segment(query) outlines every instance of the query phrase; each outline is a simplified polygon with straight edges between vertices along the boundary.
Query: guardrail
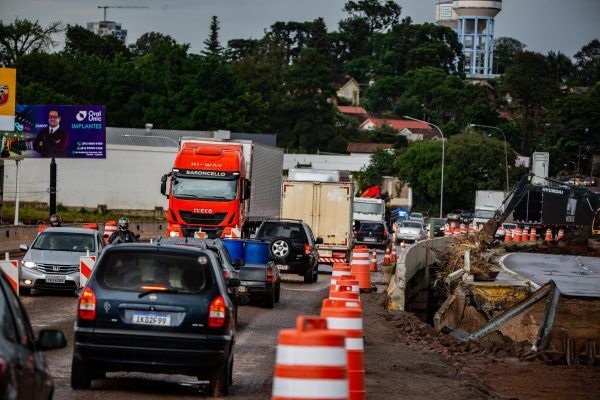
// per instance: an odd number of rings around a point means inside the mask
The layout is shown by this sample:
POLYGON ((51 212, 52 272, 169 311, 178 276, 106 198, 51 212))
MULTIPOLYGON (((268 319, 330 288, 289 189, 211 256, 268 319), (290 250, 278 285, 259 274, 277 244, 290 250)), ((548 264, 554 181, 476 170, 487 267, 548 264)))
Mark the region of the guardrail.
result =
POLYGON ((412 297, 420 291, 426 289, 429 285, 429 278, 428 267, 437 261, 434 250, 441 251, 446 249, 452 238, 442 237, 433 239, 418 242, 407 247, 406 251, 402 252, 397 261, 395 271, 391 278, 387 291, 388 297, 388 308, 394 310, 405 310, 405 306, 412 297))
MULTIPOLYGON (((38 229, 37 225, 8 225, 0 227, 0 253, 9 252, 18 250, 20 244, 25 244, 30 245, 33 240, 37 235, 38 229)), ((130 222, 130 228, 134 234, 140 234, 141 240, 147 240, 155 238, 159 235, 165 235, 167 222, 130 222)), ((104 224, 98 224, 102 233, 104 229, 104 224)), ((80 224, 72 225, 64 225, 76 227, 81 226, 80 224)))

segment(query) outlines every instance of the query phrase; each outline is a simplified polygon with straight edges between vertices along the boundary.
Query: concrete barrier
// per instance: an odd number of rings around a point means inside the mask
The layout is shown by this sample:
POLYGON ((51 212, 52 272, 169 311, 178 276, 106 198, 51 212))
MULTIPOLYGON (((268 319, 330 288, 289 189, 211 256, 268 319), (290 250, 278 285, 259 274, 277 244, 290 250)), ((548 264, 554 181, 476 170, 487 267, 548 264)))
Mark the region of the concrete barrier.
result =
MULTIPOLYGON (((0 227, 0 255, 5 252, 18 250, 20 244, 25 244, 30 245, 37 235, 38 227, 34 225, 9 225, 0 227)), ((130 222, 130 228, 133 233, 140 234, 140 239, 146 241, 152 238, 155 238, 160 235, 165 236, 167 224, 166 222, 130 222)), ((100 232, 104 232, 104 225, 99 223, 100 232)), ((81 227, 83 224, 73 224, 65 226, 81 227)))
POLYGON ((405 310, 405 307, 409 300, 416 294, 429 286, 429 277, 428 268, 438 260, 434 251, 441 251, 446 250, 451 242, 451 238, 443 237, 418 242, 407 247, 397 260, 395 272, 392 276, 387 290, 388 296, 388 308, 394 310, 405 310))

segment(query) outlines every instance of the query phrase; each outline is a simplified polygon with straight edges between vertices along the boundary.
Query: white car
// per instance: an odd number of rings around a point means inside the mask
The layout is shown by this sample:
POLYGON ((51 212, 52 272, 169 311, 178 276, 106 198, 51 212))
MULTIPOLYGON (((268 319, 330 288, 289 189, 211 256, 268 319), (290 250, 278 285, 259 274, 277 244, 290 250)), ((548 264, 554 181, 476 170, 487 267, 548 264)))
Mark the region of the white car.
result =
POLYGON ((411 213, 409 217, 409 221, 413 221, 420 222, 424 225, 425 225, 424 217, 422 213, 411 213))
POLYGON ((424 226, 421 222, 413 221, 403 221, 398 223, 397 222, 396 237, 396 241, 401 241, 414 242, 426 239, 426 234, 424 226))

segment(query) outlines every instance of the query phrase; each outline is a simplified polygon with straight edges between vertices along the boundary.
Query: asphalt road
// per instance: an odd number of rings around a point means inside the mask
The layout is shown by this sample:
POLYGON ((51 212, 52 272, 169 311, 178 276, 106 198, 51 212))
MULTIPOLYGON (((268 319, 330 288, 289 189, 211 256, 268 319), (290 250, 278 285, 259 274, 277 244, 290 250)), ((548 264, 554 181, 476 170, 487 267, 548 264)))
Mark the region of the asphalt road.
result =
POLYGON ((600 258, 589 257, 526 253, 516 253, 507 256, 503 261, 505 266, 509 269, 541 286, 553 279, 563 295, 581 297, 600 297, 600 258))
MULTIPOLYGON (((298 315, 317 315, 320 310, 322 299, 326 297, 330 278, 330 274, 320 274, 318 282, 311 284, 304 284, 301 277, 292 275, 283 275, 281 301, 271 310, 252 305, 240 307, 238 317, 238 331, 234 357, 234 382, 228 399, 270 399, 278 330, 295 326, 295 320, 298 315)), ((138 373, 108 373, 106 379, 95 380, 91 390, 73 391, 70 386, 70 374, 73 338, 73 325, 75 321, 77 297, 53 293, 44 293, 22 298, 35 331, 51 328, 60 329, 67 335, 68 345, 64 349, 47 352, 46 356, 51 372, 55 379, 55 399, 109 399, 113 400, 126 399, 175 399, 207 396, 207 384, 199 382, 194 377, 144 374, 138 373)))

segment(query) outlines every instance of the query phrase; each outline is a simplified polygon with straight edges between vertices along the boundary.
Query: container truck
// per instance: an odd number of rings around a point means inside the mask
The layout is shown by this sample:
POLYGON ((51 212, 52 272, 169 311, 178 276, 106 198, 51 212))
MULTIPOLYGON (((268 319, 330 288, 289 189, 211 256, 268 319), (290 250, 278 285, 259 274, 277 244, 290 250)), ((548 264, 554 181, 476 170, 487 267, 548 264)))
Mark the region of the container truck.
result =
POLYGON ((475 224, 483 224, 492 219, 496 211, 502 208, 504 200, 509 193, 504 191, 482 190, 477 190, 476 193, 474 216, 473 220, 475 224))
POLYGON ((355 197, 354 202, 353 217, 354 221, 363 221, 384 222, 385 218, 385 205, 383 200, 381 199, 359 197, 355 197))
POLYGON ((291 169, 289 175, 291 177, 296 177, 303 180, 296 180, 288 179, 283 181, 282 188, 281 218, 302 220, 310 226, 315 237, 323 238, 323 244, 318 244, 319 263, 330 264, 337 262, 346 262, 349 258, 352 245, 352 227, 354 186, 352 182, 341 179, 337 182, 332 182, 331 172, 321 174, 318 170, 304 170, 298 171, 291 169))
POLYGON ((175 159, 173 169, 161 178, 161 193, 169 199, 167 214, 167 237, 191 237, 196 236, 214 238, 222 237, 231 228, 241 232, 242 236, 246 236, 265 219, 278 217, 280 209, 283 160, 283 150, 248 140, 242 140, 191 138, 181 138, 179 151, 175 159))

